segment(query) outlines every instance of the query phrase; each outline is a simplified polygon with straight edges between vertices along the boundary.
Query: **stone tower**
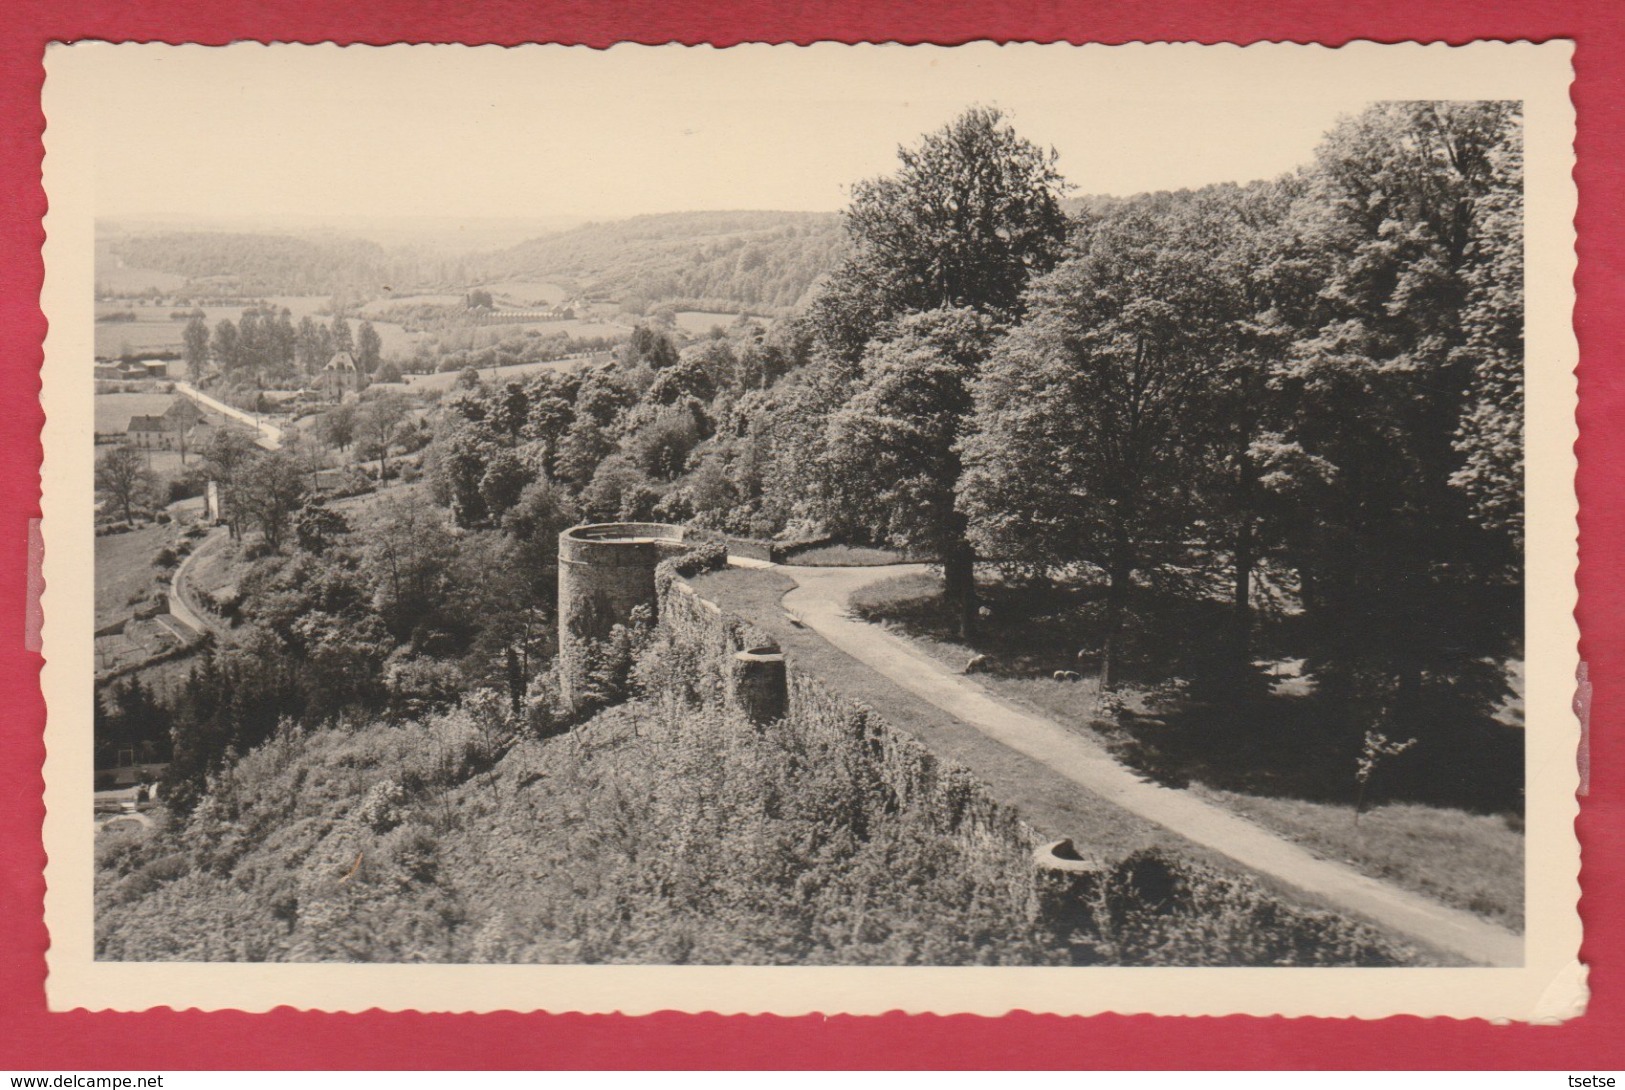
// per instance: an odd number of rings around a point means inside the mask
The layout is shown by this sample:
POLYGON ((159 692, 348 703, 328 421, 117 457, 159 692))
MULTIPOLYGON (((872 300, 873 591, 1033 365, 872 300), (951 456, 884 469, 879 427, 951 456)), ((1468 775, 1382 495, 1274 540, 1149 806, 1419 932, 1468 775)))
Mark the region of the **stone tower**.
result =
POLYGON ((561 689, 566 706, 575 707, 587 672, 586 643, 607 638, 615 624, 624 624, 639 604, 657 609, 655 570, 660 562, 685 552, 683 527, 649 523, 608 523, 577 526, 561 533, 559 548, 559 654, 561 689))

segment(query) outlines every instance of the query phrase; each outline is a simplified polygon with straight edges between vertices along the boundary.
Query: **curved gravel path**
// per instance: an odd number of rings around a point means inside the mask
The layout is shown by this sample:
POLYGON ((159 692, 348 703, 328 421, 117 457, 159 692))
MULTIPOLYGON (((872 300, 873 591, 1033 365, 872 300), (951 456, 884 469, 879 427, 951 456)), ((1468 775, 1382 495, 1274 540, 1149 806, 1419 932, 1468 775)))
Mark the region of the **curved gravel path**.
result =
POLYGON ((1084 788, 1187 839, 1338 908, 1436 948, 1487 966, 1517 966, 1523 963, 1523 936, 1475 916, 1362 874, 1348 866, 1317 857, 1304 848, 1192 794, 1145 781, 1117 761, 1099 744, 1057 723, 998 700, 974 680, 956 672, 883 627, 853 619, 846 610, 852 592, 881 579, 930 570, 924 564, 866 568, 777 567, 799 584, 782 599, 786 610, 833 645, 918 696, 1006 746, 1044 764, 1084 788))

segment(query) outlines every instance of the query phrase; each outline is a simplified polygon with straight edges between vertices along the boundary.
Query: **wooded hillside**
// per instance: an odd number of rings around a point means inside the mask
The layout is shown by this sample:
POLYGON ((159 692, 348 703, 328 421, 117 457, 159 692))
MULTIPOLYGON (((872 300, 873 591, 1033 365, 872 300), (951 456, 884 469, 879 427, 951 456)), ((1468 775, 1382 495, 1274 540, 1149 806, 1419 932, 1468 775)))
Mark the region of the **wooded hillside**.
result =
POLYGON ((491 256, 483 266, 489 279, 520 275, 572 279, 584 294, 608 296, 620 300, 714 302, 769 308, 789 308, 801 302, 815 282, 838 263, 845 249, 839 217, 832 213, 754 212, 700 212, 642 216, 608 223, 597 223, 528 241, 491 256))

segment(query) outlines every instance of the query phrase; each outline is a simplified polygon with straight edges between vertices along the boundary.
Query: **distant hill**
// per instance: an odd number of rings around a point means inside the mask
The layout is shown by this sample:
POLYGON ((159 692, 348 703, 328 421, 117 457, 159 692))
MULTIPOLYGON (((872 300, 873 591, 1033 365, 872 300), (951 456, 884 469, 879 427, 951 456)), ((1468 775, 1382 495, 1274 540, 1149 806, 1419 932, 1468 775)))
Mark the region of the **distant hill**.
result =
POLYGON ((312 238, 273 234, 208 232, 176 232, 146 235, 132 235, 109 240, 107 247, 128 267, 184 276, 193 292, 252 296, 341 294, 364 299, 379 295, 385 288, 459 279, 466 273, 461 259, 405 248, 387 249, 375 242, 349 237, 312 238))
POLYGON ((117 256, 123 267, 185 277, 188 290, 209 294, 253 296, 339 294, 361 301, 392 291, 434 289, 460 292, 485 281, 522 279, 564 282, 576 293, 635 305, 675 302, 697 309, 784 311, 803 301, 812 286, 838 263, 846 248, 838 214, 828 213, 758 212, 694 212, 643 216, 587 225, 540 236, 496 251, 451 253, 424 244, 387 246, 346 233, 274 233, 194 230, 123 233, 109 223, 99 251, 117 256))
POLYGON ((587 225, 537 238, 478 259, 487 279, 524 278, 569 280, 581 294, 645 303, 680 300, 774 309, 796 307, 819 278, 839 263, 846 246, 837 214, 751 211, 670 213, 587 225))

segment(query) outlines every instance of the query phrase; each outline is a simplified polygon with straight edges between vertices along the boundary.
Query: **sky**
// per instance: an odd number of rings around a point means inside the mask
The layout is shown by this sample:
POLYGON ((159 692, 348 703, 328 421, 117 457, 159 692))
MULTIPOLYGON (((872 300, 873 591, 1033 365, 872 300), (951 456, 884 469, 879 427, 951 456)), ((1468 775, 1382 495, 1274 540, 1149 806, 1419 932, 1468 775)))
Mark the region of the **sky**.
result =
POLYGON ((1341 51, 1296 47, 847 46, 698 48, 618 46, 606 51, 551 46, 521 47, 148 46, 91 44, 54 48, 47 72, 82 80, 96 150, 95 205, 99 219, 157 216, 579 217, 605 219, 645 213, 716 209, 839 210, 854 181, 895 170, 897 151, 974 104, 998 105, 1024 137, 1059 151, 1061 170, 1080 194, 1118 194, 1272 177, 1309 161, 1320 137, 1338 118, 1377 98, 1407 97, 1408 82, 1366 62, 1339 73, 1341 51))

